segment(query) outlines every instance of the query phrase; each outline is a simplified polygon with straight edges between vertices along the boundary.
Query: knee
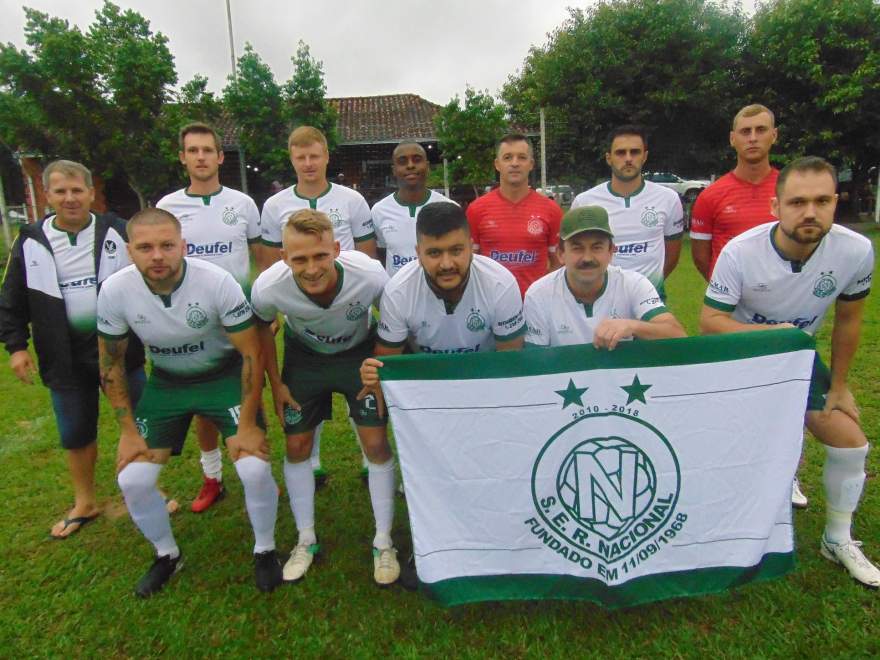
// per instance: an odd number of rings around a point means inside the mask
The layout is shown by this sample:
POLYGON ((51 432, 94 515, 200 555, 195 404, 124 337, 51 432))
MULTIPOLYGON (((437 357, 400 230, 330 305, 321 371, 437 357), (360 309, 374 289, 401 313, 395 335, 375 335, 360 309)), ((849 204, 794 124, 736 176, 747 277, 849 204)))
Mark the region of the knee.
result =
POLYGON ((254 485, 259 485, 272 479, 270 463, 254 456, 246 456, 236 461, 234 465, 238 475, 244 486, 247 487, 254 485))
POLYGON ((117 481, 120 488, 124 494, 136 496, 145 495, 156 488, 158 474, 161 466, 153 464, 140 462, 137 462, 128 464, 117 476, 117 481))
POLYGON ((311 434, 307 435, 302 435, 288 436, 286 443, 286 452, 288 461, 293 462, 302 462, 310 457, 313 442, 311 434))

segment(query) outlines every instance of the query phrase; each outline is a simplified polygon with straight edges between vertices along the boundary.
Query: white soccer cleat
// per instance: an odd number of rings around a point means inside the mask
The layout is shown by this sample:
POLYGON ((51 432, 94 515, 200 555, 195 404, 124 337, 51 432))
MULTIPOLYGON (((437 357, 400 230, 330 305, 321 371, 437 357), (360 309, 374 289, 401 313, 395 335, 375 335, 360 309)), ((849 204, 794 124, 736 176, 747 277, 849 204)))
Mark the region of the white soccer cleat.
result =
POLYGON ((290 557, 283 567, 283 580, 286 582, 294 582, 302 579, 314 561, 315 554, 316 556, 321 547, 317 544, 307 545, 297 545, 291 553, 290 557))
POLYGON ((873 588, 880 588, 880 570, 867 559, 861 550, 862 542, 851 540, 842 544, 835 544, 828 541, 823 535, 821 540, 820 551, 821 555, 832 562, 843 565, 854 579, 866 586, 873 588))
POLYGON ((808 507, 808 499, 801 490, 798 477, 794 477, 792 483, 791 502, 793 507, 801 509, 808 507))
POLYGON ((374 579, 377 584, 381 586, 386 586, 392 584, 397 581, 400 575, 400 566, 397 557, 397 553, 396 549, 392 547, 383 549, 378 549, 373 547, 374 573, 374 579))

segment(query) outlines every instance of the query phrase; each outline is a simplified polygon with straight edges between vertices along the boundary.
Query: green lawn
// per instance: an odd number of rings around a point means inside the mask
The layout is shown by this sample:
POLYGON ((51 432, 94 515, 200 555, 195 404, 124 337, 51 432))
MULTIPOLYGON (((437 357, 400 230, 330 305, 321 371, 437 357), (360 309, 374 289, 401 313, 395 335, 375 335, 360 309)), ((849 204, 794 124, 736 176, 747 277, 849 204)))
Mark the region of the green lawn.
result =
MULTIPOLYGON (((6 505, 0 514, 3 561, 0 570, 0 656, 261 656, 323 655, 330 656, 588 656, 878 656, 877 623, 880 612, 880 593, 865 590, 817 554, 824 513, 821 483, 822 450, 810 440, 800 475, 812 504, 796 516, 799 568, 788 577, 716 595, 654 604, 610 614, 591 604, 572 602, 478 604, 445 610, 419 595, 396 587, 380 591, 372 583, 370 553, 372 521, 367 494, 358 477, 359 459, 348 424, 337 416, 324 439, 324 459, 332 480, 317 496, 317 517, 324 555, 302 583, 263 596, 254 589, 250 556, 252 541, 238 481, 228 461, 224 466, 230 497, 204 515, 179 512, 172 520, 187 565, 163 593, 145 602, 133 598, 132 587, 151 560, 151 549, 129 520, 114 478, 115 425, 106 415, 100 438, 99 495, 106 514, 67 542, 50 541, 47 530, 70 505, 70 487, 45 388, 20 386, 5 367, 0 372, 2 388, 0 455, 2 492, 6 505)), ((880 326, 877 293, 869 297, 860 354, 851 377, 869 440, 880 436, 880 326)), ((705 286, 692 266, 686 244, 681 264, 667 285, 673 310, 693 334, 705 286)), ((880 482, 875 478, 880 460, 876 451, 869 458, 867 490, 856 523, 856 535, 868 542, 868 554, 880 561, 880 482)), ((201 481, 195 443, 190 441, 183 456, 165 468, 160 483, 187 505, 201 481)), ((285 497, 281 503, 277 536, 280 550, 288 552, 294 540, 292 517, 285 497)), ((399 499, 396 536, 399 548, 409 551, 405 504, 399 499)), ((276 478, 281 483, 281 432, 272 420, 276 478)), ((818 340, 827 358, 828 336, 824 331, 818 340)), ((875 247, 880 249, 880 231, 871 232, 875 247)))

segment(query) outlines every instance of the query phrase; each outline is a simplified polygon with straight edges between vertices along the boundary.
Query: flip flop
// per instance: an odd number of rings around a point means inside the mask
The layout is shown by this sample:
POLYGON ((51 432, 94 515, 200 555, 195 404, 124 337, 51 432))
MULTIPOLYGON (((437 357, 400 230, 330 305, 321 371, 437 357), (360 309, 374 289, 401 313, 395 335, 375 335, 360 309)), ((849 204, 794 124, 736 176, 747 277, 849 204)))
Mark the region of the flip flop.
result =
POLYGON ((96 513, 90 516, 82 516, 71 518, 64 517, 63 523, 62 532, 67 529, 71 525, 75 524, 79 526, 67 535, 55 535, 50 532, 50 536, 55 540, 64 540, 74 535, 80 531, 83 526, 96 519, 101 513, 96 513))

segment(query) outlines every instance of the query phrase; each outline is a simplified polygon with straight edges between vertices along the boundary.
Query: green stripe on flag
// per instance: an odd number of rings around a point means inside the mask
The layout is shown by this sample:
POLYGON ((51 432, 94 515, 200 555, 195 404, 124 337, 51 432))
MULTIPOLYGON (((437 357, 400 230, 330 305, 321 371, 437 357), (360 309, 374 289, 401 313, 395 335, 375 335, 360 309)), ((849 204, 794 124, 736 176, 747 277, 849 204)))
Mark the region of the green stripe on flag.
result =
POLYGON ((594 348, 591 344, 550 348, 536 347, 526 351, 512 351, 488 353, 448 354, 421 354, 381 357, 385 366, 380 369, 380 379, 385 380, 454 380, 504 378, 602 369, 637 368, 698 364, 729 361, 813 349, 815 345, 813 337, 798 329, 771 330, 675 339, 623 342, 613 351, 594 348))
POLYGON ((559 600, 586 600, 610 609, 631 607, 664 599, 694 596, 716 593, 748 583, 777 578, 793 570, 796 564, 794 553, 768 553, 757 566, 709 568, 652 575, 635 578, 619 586, 609 586, 599 580, 563 575, 507 575, 453 578, 429 584, 421 583, 421 590, 444 606, 451 606, 486 601, 552 599, 559 600))

